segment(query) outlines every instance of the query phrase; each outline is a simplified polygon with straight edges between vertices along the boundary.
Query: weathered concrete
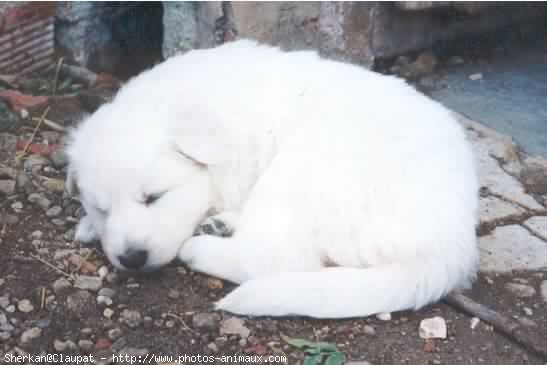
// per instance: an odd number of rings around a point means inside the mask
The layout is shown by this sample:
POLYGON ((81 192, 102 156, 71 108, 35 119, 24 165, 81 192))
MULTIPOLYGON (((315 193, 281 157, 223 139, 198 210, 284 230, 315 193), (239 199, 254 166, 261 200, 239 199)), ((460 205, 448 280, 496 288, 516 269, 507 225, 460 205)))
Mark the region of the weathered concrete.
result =
POLYGON ((547 243, 531 234, 527 229, 517 225, 510 225, 508 226, 498 227, 490 234, 479 239, 479 244, 481 253, 480 266, 482 272, 510 272, 513 270, 527 270, 547 268, 547 243))
POLYGON ((543 239, 547 241, 547 220, 547 216, 537 216, 529 219, 524 222, 523 224, 528 228, 535 234, 543 239))
POLYGON ((523 208, 495 197, 489 196, 480 199, 480 224, 494 224, 501 220, 507 220, 513 217, 517 217, 521 215, 526 212, 523 208))

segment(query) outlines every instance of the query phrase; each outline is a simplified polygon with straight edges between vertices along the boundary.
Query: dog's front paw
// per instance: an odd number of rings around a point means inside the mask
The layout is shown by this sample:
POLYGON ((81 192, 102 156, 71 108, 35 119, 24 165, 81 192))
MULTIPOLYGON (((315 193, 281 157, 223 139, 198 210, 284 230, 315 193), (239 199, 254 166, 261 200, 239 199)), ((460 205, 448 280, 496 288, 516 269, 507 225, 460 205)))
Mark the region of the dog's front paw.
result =
POLYGON ((204 235, 211 235, 219 237, 229 237, 233 235, 234 231, 233 222, 232 224, 231 219, 223 219, 227 216, 224 214, 221 214, 208 217, 197 227, 194 233, 195 236, 204 235))
POLYGON ((90 217, 86 215, 81 218, 76 228, 74 239, 76 241, 78 241, 84 245, 90 245, 99 239, 99 236, 94 227, 90 217))

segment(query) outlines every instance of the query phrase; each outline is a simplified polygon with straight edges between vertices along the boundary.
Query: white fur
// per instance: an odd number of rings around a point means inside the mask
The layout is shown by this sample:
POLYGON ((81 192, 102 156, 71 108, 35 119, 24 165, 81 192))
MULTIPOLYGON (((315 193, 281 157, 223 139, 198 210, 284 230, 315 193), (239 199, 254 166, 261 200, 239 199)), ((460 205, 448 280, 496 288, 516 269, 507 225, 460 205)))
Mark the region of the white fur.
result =
POLYGON ((213 49, 194 51, 171 59, 130 81, 110 105, 104 106, 75 131, 68 153, 89 221, 83 220, 84 230, 90 237, 88 226, 93 226, 110 260, 119 267, 117 256, 127 249, 136 247, 149 250, 148 268, 166 264, 177 255, 193 269, 243 284, 216 305, 221 309, 247 315, 302 315, 333 318, 369 315, 420 307, 437 300, 454 288, 468 284, 475 274, 478 260, 475 232, 477 217, 477 182, 472 154, 462 129, 445 108, 415 91, 401 80, 373 73, 354 66, 321 59, 313 52, 284 52, 247 41, 239 41, 213 49), (230 216, 236 226, 233 237, 190 236, 197 224, 212 211, 230 216), (162 198, 148 207, 138 202, 144 192, 168 191, 162 198))

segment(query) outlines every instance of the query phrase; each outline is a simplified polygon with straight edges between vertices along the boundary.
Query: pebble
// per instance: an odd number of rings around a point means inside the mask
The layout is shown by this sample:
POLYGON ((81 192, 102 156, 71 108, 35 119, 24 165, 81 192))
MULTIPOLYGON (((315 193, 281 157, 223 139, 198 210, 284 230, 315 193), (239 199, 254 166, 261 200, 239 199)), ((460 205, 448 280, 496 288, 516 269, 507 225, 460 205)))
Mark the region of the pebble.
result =
POLYGON ((141 313, 135 310, 124 309, 121 313, 121 319, 131 328, 135 328, 139 326, 142 322, 142 318, 141 313))
POLYGON ((111 298, 106 296, 100 295, 98 296, 97 297, 97 304, 107 306, 109 306, 113 304, 113 302, 111 298))
POLYGON ((420 322, 419 329, 419 334, 420 338, 425 339, 439 338, 444 339, 447 337, 447 329, 445 320, 441 317, 437 316, 436 317, 425 319, 420 322))
POLYGON ((78 343, 78 347, 83 350, 85 351, 89 351, 90 350, 94 347, 94 343, 92 341, 88 340, 79 340, 78 343))
POLYGON ((108 319, 111 319, 114 313, 113 309, 107 308, 103 311, 103 316, 108 319))
POLYGON ((66 303, 66 309, 73 314, 79 316, 83 315, 90 307, 94 305, 94 299, 91 293, 87 291, 83 290, 78 290, 78 291, 67 296, 66 303))
POLYGON ((11 304, 13 305, 8 305, 5 309, 6 312, 10 313, 14 313, 16 308, 15 309, 15 305, 11 304))
POLYGON ((392 317, 391 314, 392 313, 380 313, 376 315, 376 317, 377 319, 383 321, 390 321, 392 317))
POLYGON ((547 280, 544 280, 541 285, 540 287, 540 291, 544 301, 547 302, 547 280))
POLYGON ((219 314, 215 313, 198 313, 194 315, 192 319, 192 323, 194 328, 213 329, 217 327, 217 325, 221 318, 219 314))
POLYGON ((9 306, 10 303, 9 296, 10 295, 6 294, 2 296, 0 296, 0 307, 5 309, 5 308, 9 306))
POLYGON ((78 275, 74 283, 74 287, 84 290, 88 290, 96 292, 97 291, 102 287, 102 279, 98 277, 92 276, 82 275, 78 275))
POLYGON ((473 81, 481 80, 483 77, 482 73, 477 73, 469 75, 469 79, 473 81))
POLYGON ((16 186, 19 191, 25 191, 30 192, 33 187, 33 185, 31 179, 28 175, 28 174, 24 172, 20 172, 16 177, 16 186))
POLYGON ((533 310, 531 308, 527 307, 523 307, 523 311, 526 315, 531 316, 533 315, 533 310))
POLYGON ((15 192, 15 188, 16 184, 14 180, 0 180, 0 194, 6 195, 7 196, 11 195, 15 192))
POLYGON ((365 325, 363 328, 363 332, 368 335, 373 336, 376 334, 375 328, 373 326, 369 325, 365 325))
MULTIPOLYGON (((107 267, 106 266, 102 266, 98 269, 97 273, 101 279, 107 279, 107 282, 111 283, 112 282, 108 280, 109 271, 107 267)), ((112 274, 114 274, 113 272, 112 274)))
POLYGON ((207 348, 213 352, 218 352, 218 346, 213 342, 212 342, 207 345, 207 348))
POLYGON ((37 327, 33 327, 31 328, 26 330, 21 334, 20 341, 21 343, 25 344, 35 339, 40 337, 42 333, 41 329, 37 327))
POLYGON ((17 307, 20 312, 27 313, 31 312, 34 308, 34 307, 30 301, 31 300, 25 299, 18 301, 17 307))
POLYGON ((18 201, 17 201, 12 204, 11 203, 11 207, 14 211, 18 212, 22 210, 24 206, 22 202, 18 201))
POLYGON ((32 193, 28 196, 27 200, 31 203, 37 205, 43 209, 44 211, 48 210, 51 205, 51 201, 41 194, 39 193, 32 193))
POLYGON ((532 286, 524 284, 514 283, 507 283, 505 286, 506 289, 510 291, 516 296, 522 298, 528 298, 533 296, 536 294, 536 290, 532 286))
POLYGON ((43 236, 43 232, 39 230, 36 230, 31 233, 31 238, 34 239, 40 240, 43 236))
POLYGON ((58 293, 66 289, 71 287, 72 285, 69 280, 63 277, 61 277, 53 282, 52 286, 55 293, 58 293))
POLYGON ((244 320, 236 317, 234 317, 223 320, 220 327, 220 335, 237 335, 245 339, 249 336, 251 331, 246 327, 244 325, 244 320))
POLYGON ((3 332, 11 332, 16 328, 11 324, 10 324, 6 316, 2 313, 0 313, 0 331, 3 332))
POLYGON ((76 345, 73 341, 69 340, 63 341, 55 339, 53 345, 55 350, 61 352, 67 351, 71 351, 77 349, 76 345))
POLYGON ((93 329, 88 327, 84 327, 86 328, 83 328, 79 331, 84 335, 89 335, 93 333, 93 329))
POLYGON ((121 337, 122 333, 121 329, 116 327, 117 328, 110 329, 107 333, 108 338, 112 340, 115 340, 121 337))
POLYGON ((5 280, 6 279, 1 278, 0 279, 0 288, 3 284, 4 286, 5 280))
POLYGON ((472 330, 475 329, 480 322, 480 319, 476 317, 473 317, 470 322, 470 327, 472 330))
POLYGON ((49 217, 58 217, 62 212, 62 207, 56 205, 50 208, 46 211, 46 216, 49 217))
POLYGON ((59 149, 54 151, 49 155, 49 157, 55 167, 60 168, 62 168, 67 165, 68 161, 68 159, 66 153, 63 149, 59 149))
POLYGON ((112 289, 107 287, 103 287, 98 291, 98 295, 107 297, 109 298, 113 298, 115 295, 115 291, 112 289))

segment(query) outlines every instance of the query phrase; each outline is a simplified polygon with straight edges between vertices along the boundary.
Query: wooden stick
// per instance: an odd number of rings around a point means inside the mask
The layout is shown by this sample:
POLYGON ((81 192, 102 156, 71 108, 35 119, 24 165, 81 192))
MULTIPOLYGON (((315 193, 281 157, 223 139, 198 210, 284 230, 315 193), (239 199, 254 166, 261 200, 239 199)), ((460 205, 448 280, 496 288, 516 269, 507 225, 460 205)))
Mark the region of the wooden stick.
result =
POLYGON ((443 299, 446 303, 456 308, 481 319, 490 324, 498 331, 504 334, 517 343, 543 358, 547 358, 547 342, 541 334, 535 334, 523 325, 518 322, 495 311, 485 306, 458 292, 453 292, 443 299))
POLYGON ((61 74, 64 76, 68 76, 79 82, 86 84, 87 86, 91 86, 95 84, 97 80, 98 76, 93 72, 85 68, 66 64, 62 64, 60 70, 61 74))
POLYGON ((32 255, 31 253, 30 257, 31 257, 38 261, 55 270, 65 276, 69 278, 73 279, 73 276, 69 274, 52 264, 46 261, 35 255, 32 255))

